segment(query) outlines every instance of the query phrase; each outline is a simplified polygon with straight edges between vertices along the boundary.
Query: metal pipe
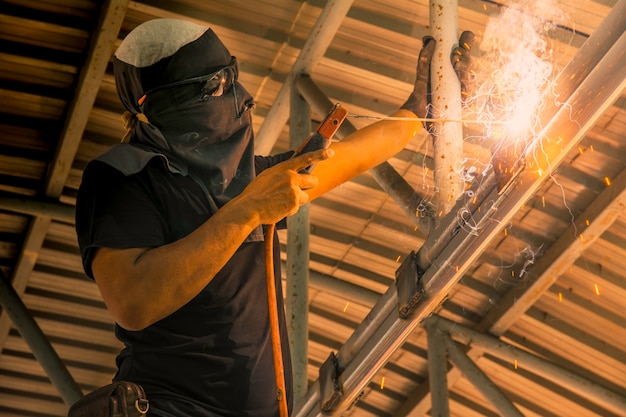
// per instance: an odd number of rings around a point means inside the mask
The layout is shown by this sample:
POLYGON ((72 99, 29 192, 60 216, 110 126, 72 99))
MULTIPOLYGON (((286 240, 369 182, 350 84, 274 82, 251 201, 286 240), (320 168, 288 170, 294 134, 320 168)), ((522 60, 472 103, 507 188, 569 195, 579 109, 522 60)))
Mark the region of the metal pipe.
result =
POLYGON ((53 199, 38 199, 21 196, 17 197, 2 196, 0 199, 0 208, 9 211, 36 216, 50 217, 54 220, 70 224, 75 224, 75 207, 73 206, 61 203, 53 199))
POLYGON ((528 370, 567 389, 585 399, 604 408, 617 415, 623 415, 626 408, 626 398, 591 381, 557 365, 506 343, 495 337, 474 330, 439 316, 432 316, 427 320, 433 322, 441 331, 449 333, 454 339, 473 348, 478 349, 506 362, 512 363, 516 361, 528 370))
MULTIPOLYGON (((504 394, 484 373, 467 355, 458 348, 454 341, 447 337, 443 337, 450 361, 461 370, 463 374, 499 412, 503 417, 524 417, 522 413, 518 410, 504 394)), ((435 393, 431 391, 431 396, 435 393)))
POLYGON ((369 307, 374 305, 379 301, 381 294, 363 287, 348 282, 337 278, 314 271, 309 271, 310 287, 327 292, 341 294, 343 297, 351 302, 357 303, 369 307))
MULTIPOLYGON (((431 64, 432 110, 432 117, 436 119, 461 120, 462 111, 460 83, 452 65, 450 59, 453 49, 458 44, 458 0, 432 0, 430 4, 430 24, 432 35, 437 42, 431 64)), ((457 173, 460 167, 458 165, 463 158, 463 130, 460 122, 435 122, 433 126, 434 156, 435 165, 434 176, 436 203, 436 211, 444 214, 449 212, 463 191, 463 184, 461 178, 457 173)))
POLYGON ((60 394, 65 404, 70 406, 80 399, 83 395, 79 387, 54 349, 14 289, 5 273, 0 270, 0 305, 13 321, 15 326, 29 346, 33 353, 60 394))
POLYGON ((450 415, 449 404, 449 396, 447 380, 447 369, 448 371, 446 352, 446 347, 444 338, 448 338, 433 324, 429 321, 426 326, 427 330, 428 366, 429 378, 431 394, 431 416, 436 417, 447 417, 450 415))
MULTIPOLYGON (((287 324, 292 362, 293 375, 294 403, 307 392, 308 385, 307 371, 308 361, 308 325, 309 257, 310 204, 302 205, 298 212, 287 218, 286 275, 286 302, 287 324)), ((290 141, 292 149, 297 149, 312 131, 311 126, 310 108, 306 101, 298 94, 296 89, 292 87, 290 103, 290 141)))
POLYGON ((256 136, 255 153, 265 155, 270 153, 289 116, 288 106, 289 94, 295 75, 303 73, 311 73, 313 69, 322 58, 340 26, 343 22, 354 0, 334 0, 327 2, 295 62, 272 105, 265 119, 256 136))

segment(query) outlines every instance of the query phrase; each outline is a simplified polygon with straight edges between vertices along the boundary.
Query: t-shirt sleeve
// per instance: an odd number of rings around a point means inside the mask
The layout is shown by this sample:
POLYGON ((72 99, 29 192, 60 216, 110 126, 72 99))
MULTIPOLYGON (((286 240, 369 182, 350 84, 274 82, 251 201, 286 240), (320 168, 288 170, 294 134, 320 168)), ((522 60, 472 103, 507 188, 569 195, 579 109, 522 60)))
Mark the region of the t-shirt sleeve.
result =
POLYGON ((79 246, 85 272, 93 280, 91 265, 96 249, 101 247, 116 248, 155 247, 166 243, 166 227, 164 220, 147 182, 143 181, 140 174, 126 176, 108 165, 98 161, 93 161, 86 167, 77 196, 76 209, 76 227, 79 246))
POLYGON ((255 170, 257 175, 264 170, 286 160, 290 158, 294 153, 294 151, 289 151, 271 156, 255 156, 255 170))

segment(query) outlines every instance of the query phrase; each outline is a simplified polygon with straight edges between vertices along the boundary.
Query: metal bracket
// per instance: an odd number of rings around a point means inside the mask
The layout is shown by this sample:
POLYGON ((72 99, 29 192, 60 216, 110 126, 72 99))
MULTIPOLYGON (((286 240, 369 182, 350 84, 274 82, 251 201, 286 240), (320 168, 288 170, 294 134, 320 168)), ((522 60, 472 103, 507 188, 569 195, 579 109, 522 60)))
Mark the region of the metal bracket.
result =
POLYGON ((327 413, 334 409, 339 404, 341 399, 343 396, 343 391, 339 380, 340 370, 337 356, 332 351, 330 355, 322 365, 319 370, 320 402, 321 411, 327 413))
POLYGON ((420 300, 424 298, 425 294, 421 281, 418 269, 417 254, 413 250, 396 271, 396 285, 399 305, 398 310, 400 318, 405 319, 409 318, 414 308, 420 300))

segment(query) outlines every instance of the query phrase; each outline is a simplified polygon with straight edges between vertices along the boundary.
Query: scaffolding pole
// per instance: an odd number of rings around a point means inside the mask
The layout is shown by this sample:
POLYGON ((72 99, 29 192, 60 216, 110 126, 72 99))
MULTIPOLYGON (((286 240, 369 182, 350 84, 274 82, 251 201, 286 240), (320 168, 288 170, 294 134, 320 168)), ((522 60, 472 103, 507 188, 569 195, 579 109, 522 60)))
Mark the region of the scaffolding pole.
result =
POLYGON ((439 316, 432 316, 427 321, 436 327, 442 332, 449 333, 452 338, 472 348, 477 349, 503 361, 510 363, 518 362, 523 368, 567 389, 585 399, 604 408, 617 415, 623 415, 626 408, 626 397, 599 385, 583 377, 541 358, 508 344, 493 336, 479 332, 439 316))
POLYGON ((431 394, 431 417, 449 417, 450 413, 449 408, 449 395, 447 381, 447 374, 448 368, 447 363, 446 346, 444 338, 449 337, 437 328, 436 324, 432 322, 427 322, 427 333, 428 363, 429 379, 431 394))
MULTIPOLYGON (((310 204, 304 204, 294 215, 287 217, 286 278, 286 313, 293 372, 293 387, 294 403, 305 394, 308 386, 307 370, 308 362, 308 325, 309 257, 310 204)), ((307 103, 298 93, 296 89, 292 87, 290 101, 290 118, 289 122, 290 142, 292 149, 297 149, 311 133, 311 126, 310 107, 307 103)))
MULTIPOLYGON (((462 110, 460 82, 453 67, 450 59, 454 47, 458 45, 458 0, 432 0, 430 4, 429 16, 432 35, 436 42, 434 53, 431 62, 430 70, 432 91, 432 115, 433 119, 452 120, 461 120, 462 110)), ((434 179, 437 213, 447 214, 452 207, 463 191, 463 183, 459 174, 460 164, 463 159, 463 131, 461 122, 434 122, 433 126, 434 156, 435 167, 434 172, 434 179)))
POLYGON ((502 416, 507 417, 524 417, 523 415, 505 395, 484 373, 455 343, 450 337, 444 337, 444 342, 450 360, 487 400, 492 405, 497 409, 502 416))
POLYGON ((8 277, 0 269, 0 304, 5 312, 9 315, 17 329, 31 349, 36 359, 40 362, 48 377, 60 394, 65 404, 70 406, 83 397, 81 390, 52 346, 12 286, 8 277))

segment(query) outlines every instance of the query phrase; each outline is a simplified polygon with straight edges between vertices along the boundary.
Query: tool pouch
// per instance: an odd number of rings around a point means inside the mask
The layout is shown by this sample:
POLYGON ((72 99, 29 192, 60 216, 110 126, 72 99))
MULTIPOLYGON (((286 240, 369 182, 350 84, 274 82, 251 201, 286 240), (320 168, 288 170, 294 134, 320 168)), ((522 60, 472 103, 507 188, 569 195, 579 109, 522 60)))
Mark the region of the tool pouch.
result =
POLYGON ((88 394, 72 405, 68 413, 68 417, 145 417, 150 406, 143 389, 140 385, 126 381, 118 381, 100 388, 88 394))

